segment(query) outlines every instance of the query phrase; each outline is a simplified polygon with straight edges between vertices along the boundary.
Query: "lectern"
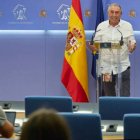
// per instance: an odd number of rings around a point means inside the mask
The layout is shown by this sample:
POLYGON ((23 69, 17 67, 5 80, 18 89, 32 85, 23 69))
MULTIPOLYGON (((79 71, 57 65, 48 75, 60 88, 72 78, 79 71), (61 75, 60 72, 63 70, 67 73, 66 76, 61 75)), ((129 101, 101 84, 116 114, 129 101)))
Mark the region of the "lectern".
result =
POLYGON ((96 69, 97 85, 97 101, 99 96, 102 96, 103 86, 103 82, 106 82, 105 78, 104 77, 107 73, 110 77, 108 82, 112 82, 112 80, 110 74, 112 74, 112 69, 116 72, 117 76, 116 94, 118 96, 120 96, 120 92, 121 78, 121 73, 120 54, 122 48, 119 41, 112 41, 110 42, 94 42, 94 46, 97 47, 98 51, 98 58, 96 62, 96 69))

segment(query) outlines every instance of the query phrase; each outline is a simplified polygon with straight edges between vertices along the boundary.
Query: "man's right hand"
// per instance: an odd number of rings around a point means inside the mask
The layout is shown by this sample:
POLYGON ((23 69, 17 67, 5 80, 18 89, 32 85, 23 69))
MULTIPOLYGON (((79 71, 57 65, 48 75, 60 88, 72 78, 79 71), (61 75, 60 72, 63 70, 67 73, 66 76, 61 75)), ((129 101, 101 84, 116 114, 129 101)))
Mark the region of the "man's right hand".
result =
POLYGON ((99 51, 98 50, 97 46, 93 45, 95 44, 91 45, 89 41, 88 47, 90 51, 94 53, 95 51, 95 53, 99 51))

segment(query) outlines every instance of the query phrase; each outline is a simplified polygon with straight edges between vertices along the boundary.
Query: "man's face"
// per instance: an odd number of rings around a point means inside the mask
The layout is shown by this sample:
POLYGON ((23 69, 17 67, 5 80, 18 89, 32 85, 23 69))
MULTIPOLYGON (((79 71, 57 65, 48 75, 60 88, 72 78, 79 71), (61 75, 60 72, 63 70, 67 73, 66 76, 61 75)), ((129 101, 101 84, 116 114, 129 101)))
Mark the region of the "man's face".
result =
POLYGON ((109 8, 108 13, 108 14, 110 25, 115 26, 119 23, 121 15, 122 14, 121 11, 120 7, 116 6, 113 6, 109 8))

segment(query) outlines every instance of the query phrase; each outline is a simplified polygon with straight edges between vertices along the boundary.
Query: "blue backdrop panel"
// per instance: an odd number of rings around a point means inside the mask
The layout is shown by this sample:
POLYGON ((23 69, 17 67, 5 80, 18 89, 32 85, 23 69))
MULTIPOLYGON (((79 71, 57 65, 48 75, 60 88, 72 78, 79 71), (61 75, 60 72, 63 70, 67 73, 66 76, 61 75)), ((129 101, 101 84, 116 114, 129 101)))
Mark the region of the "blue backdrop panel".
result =
POLYGON ((44 33, 39 33, 33 32, 31 33, 26 31, 25 33, 16 32, 15 35, 12 31, 12 33, 0 33, 0 78, 0 90, 1 100, 23 100, 26 94, 27 95, 45 95, 45 44, 44 33))
MULTIPOLYGON (((32 0, 21 0, 23 1, 16 0, 8 1, 10 0, 5 0, 0 6, 0 23, 1 21, 0 28, 2 30, 51 30, 67 30, 68 26, 69 17, 71 2, 71 0, 51 0, 53 1, 47 0, 36 1, 32 0)), ((88 0, 85 4, 85 0, 81 0, 81 5, 83 17, 84 24, 86 30, 94 29, 96 16, 96 6, 97 0, 88 0)))
MULTIPOLYGON (((6 29, 4 30, 10 29, 10 30, 14 29, 27 30, 38 30, 42 29, 47 30, 67 30, 69 17, 70 8, 71 4, 71 0, 57 0, 53 1, 47 0, 36 1, 30 0, 24 0, 20 1, 16 0, 8 1, 10 0, 5 0, 0 6, 0 23, 1 21, 0 28, 2 30, 6 29)), ((139 22, 140 16, 140 11, 139 4, 140 6, 140 1, 136 0, 107 0, 103 0, 104 9, 104 13, 107 20, 107 5, 113 2, 119 3, 122 7, 123 12, 122 17, 123 19, 127 20, 133 24, 134 30, 140 30, 139 22)), ((93 30, 95 26, 97 5, 97 0, 87 0, 85 3, 85 0, 81 0, 81 5, 83 17, 84 24, 86 30, 93 30)))
POLYGON ((46 27, 44 28, 47 30, 67 30, 68 26, 69 14, 70 12, 71 0, 66 0, 68 1, 64 0, 52 0, 48 2, 46 2, 47 15, 48 15, 47 18, 45 18, 46 27))
MULTIPOLYGON (((68 94, 61 82, 61 72, 63 63, 65 43, 66 43, 67 25, 68 21, 67 17, 68 9, 70 8, 71 0, 40 0, 36 1, 32 0, 21 0, 23 1, 15 0, 10 1, 8 0, 4 0, 0 7, 0 74, 0 90, 1 100, 24 100, 24 97, 30 95, 63 95, 68 96, 68 94), (8 30, 12 30, 9 32, 4 30, 8 30)), ((123 13, 122 18, 131 22, 135 30, 140 30, 139 21, 138 23, 139 15, 139 11, 138 7, 140 4, 139 0, 103 0, 105 14, 107 19, 107 12, 106 14, 107 7, 110 2, 116 2, 120 4, 123 9, 123 13)), ((91 32, 86 32, 86 39, 90 40, 95 26, 96 18, 96 6, 97 0, 81 0, 82 11, 84 24, 86 30, 91 30, 91 32)), ((139 82, 140 84, 140 76, 139 71, 140 67, 139 60, 139 56, 140 48, 137 47, 136 51, 132 54, 130 56, 132 66, 131 69, 131 96, 140 97, 139 89, 140 90, 139 82)), ((90 101, 96 101, 96 82, 93 78, 91 74, 92 54, 87 50, 88 61, 89 87, 90 101)), ((135 32, 137 42, 137 46, 140 46, 140 33, 135 32)))
POLYGON ((43 12, 41 11, 45 10, 44 7, 47 1, 45 0, 38 1, 30 0, 21 0, 23 1, 15 0, 10 1, 8 0, 4 0, 0 6, 0 29, 3 30, 13 30, 18 29, 22 30, 29 29, 31 30, 42 29, 44 28, 44 20, 45 16, 43 16, 43 12))

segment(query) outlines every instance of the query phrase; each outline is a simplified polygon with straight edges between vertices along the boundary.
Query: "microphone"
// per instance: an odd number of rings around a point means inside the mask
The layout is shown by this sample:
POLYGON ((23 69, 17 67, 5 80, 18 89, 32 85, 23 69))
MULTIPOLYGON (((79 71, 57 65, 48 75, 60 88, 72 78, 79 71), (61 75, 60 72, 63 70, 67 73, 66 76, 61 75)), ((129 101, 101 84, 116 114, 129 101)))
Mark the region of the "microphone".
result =
MULTIPOLYGON (((94 40, 93 42, 95 36, 97 32, 101 31, 101 29, 97 30, 96 29, 92 36, 91 38, 90 45, 93 45, 94 44, 94 40)), ((94 56, 96 53, 96 51, 93 51, 94 56)))
POLYGON ((95 33, 94 33, 91 38, 90 45, 93 45, 93 41, 94 43, 93 38, 95 37, 95 33))
POLYGON ((97 30, 96 29, 92 36, 91 38, 90 45, 93 45, 94 43, 94 41, 93 40, 97 32, 101 31, 101 29, 97 30))
POLYGON ((121 40, 118 42, 120 42, 120 46, 122 46, 124 44, 122 32, 118 29, 117 28, 118 31, 121 35, 121 40))

